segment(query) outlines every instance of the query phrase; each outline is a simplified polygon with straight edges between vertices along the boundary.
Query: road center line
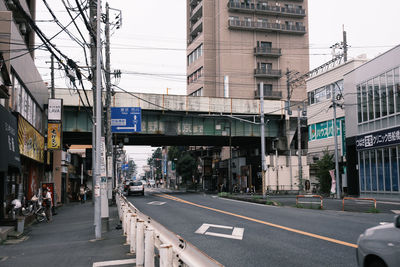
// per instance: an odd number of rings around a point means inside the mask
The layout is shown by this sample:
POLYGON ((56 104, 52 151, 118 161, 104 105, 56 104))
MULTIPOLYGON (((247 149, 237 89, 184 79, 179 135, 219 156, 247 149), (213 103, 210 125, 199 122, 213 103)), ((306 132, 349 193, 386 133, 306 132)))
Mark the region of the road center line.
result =
POLYGON ((355 244, 339 240, 308 232, 276 224, 256 219, 242 215, 222 210, 205 206, 184 200, 177 197, 171 196, 164 194, 156 194, 156 196, 187 204, 190 205, 224 214, 229 215, 251 221, 270 226, 276 228, 292 232, 311 237, 322 240, 354 248, 359 247, 355 244))

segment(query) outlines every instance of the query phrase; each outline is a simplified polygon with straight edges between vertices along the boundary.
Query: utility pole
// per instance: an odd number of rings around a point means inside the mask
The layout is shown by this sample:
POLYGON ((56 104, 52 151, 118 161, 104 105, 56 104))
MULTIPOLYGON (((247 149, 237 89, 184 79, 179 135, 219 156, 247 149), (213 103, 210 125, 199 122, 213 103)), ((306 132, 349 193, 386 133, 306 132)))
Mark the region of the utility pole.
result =
MULTIPOLYGON (((340 185, 339 174, 338 154, 338 150, 337 133, 337 126, 336 121, 337 123, 336 116, 336 99, 335 90, 333 90, 332 95, 333 114, 334 118, 333 125, 334 136, 335 156, 335 171, 336 183, 337 199, 341 199, 340 185)), ((339 86, 336 84, 335 82, 336 86, 339 86)))
POLYGON ((108 194, 109 201, 112 197, 112 183, 113 179, 112 164, 109 164, 109 162, 113 162, 112 157, 113 159, 113 149, 111 127, 111 83, 110 52, 110 32, 109 9, 109 5, 107 1, 106 5, 105 32, 106 43, 105 41, 105 62, 106 94, 106 126, 107 156, 107 180, 108 188, 107 186, 108 194))
POLYGON ((95 0, 90 0, 90 17, 91 27, 96 35, 96 41, 92 36, 91 41, 91 61, 92 67, 93 101, 93 120, 94 124, 92 128, 92 174, 94 189, 94 215, 95 235, 96 239, 101 239, 101 209, 100 186, 101 173, 100 172, 101 157, 100 153, 101 137, 101 80, 99 79, 101 76, 101 70, 99 65, 100 61, 100 15, 101 17, 100 10, 101 0, 97 0, 97 5, 95 0))
POLYGON ((343 54, 344 62, 347 62, 347 36, 346 31, 344 29, 344 24, 343 26, 343 54))
POLYGON ((302 170, 302 159, 301 138, 301 109, 299 105, 298 108, 298 116, 297 120, 298 126, 298 167, 299 185, 299 190, 302 191, 303 191, 303 187, 302 170))
POLYGON ((261 123, 261 128, 260 126, 261 132, 261 162, 262 182, 262 190, 263 198, 266 198, 266 192, 265 173, 266 166, 265 159, 265 140, 264 121, 264 84, 262 81, 260 84, 260 109, 261 115, 260 113, 261 123))
POLYGON ((229 160, 229 169, 228 167, 229 175, 229 191, 231 195, 233 191, 232 178, 232 141, 231 143, 232 135, 232 126, 231 119, 229 119, 229 155, 230 153, 229 160))
POLYGON ((51 98, 55 98, 55 92, 54 75, 54 56, 52 53, 51 58, 51 98))
MULTIPOLYGON (((287 137, 290 130, 290 116, 292 113, 291 108, 291 104, 290 100, 291 96, 290 91, 290 72, 288 68, 287 69, 286 75, 287 95, 287 111, 286 130, 286 135, 287 137)), ((293 183, 292 164, 292 154, 291 145, 289 139, 288 137, 287 143, 287 147, 289 151, 289 166, 290 190, 293 190, 293 183)))

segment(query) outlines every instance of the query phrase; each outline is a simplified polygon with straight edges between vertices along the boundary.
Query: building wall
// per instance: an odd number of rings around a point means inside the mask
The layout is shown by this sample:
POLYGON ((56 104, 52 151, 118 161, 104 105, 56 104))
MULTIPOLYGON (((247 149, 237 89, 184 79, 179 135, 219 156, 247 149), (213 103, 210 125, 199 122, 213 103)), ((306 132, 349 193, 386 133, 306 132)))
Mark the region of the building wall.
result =
MULTIPOLYGON (((203 32, 191 43, 190 35, 190 3, 194 1, 188 0, 188 39, 187 56, 201 43, 204 43, 204 55, 187 69, 188 76, 201 66, 204 66, 204 77, 196 83, 188 85, 187 94, 189 95, 200 88, 203 88, 203 96, 224 97, 224 77, 229 76, 229 97, 238 98, 254 98, 258 83, 272 84, 274 92, 282 92, 282 98, 286 98, 286 83, 285 72, 287 68, 300 73, 305 73, 309 70, 308 43, 308 0, 296 3, 289 1, 277 1, 282 6, 286 3, 302 6, 306 11, 306 18, 293 18, 273 15, 269 16, 257 14, 248 14, 241 12, 234 12, 228 11, 228 1, 218 1, 206 0, 200 1, 203 6, 203 32), (285 20, 302 22, 306 29, 306 33, 302 35, 287 33, 265 32, 229 29, 229 16, 238 16, 242 21, 245 17, 255 21, 259 18, 265 18, 274 23, 278 21, 284 24, 285 20), (272 43, 272 48, 282 48, 282 56, 276 58, 254 56, 254 50, 257 45, 257 41, 267 41, 272 43), (259 62, 272 63, 272 69, 282 70, 282 78, 254 78, 254 71, 259 62)), ((302 100, 306 97, 305 92, 305 87, 298 87, 293 91, 292 100, 302 100)))
POLYGON ((400 99, 398 95, 400 88, 400 45, 392 49, 359 67, 344 76, 344 85, 350 97, 345 99, 346 111, 346 140, 349 144, 347 149, 352 157, 348 164, 349 174, 348 179, 353 188, 350 188, 354 194, 392 196, 396 198, 400 196, 399 186, 400 182, 399 158, 400 150, 400 131, 400 99), (385 115, 379 111, 379 118, 375 115, 378 109, 382 111, 385 106, 388 112, 392 105, 393 110, 385 115))

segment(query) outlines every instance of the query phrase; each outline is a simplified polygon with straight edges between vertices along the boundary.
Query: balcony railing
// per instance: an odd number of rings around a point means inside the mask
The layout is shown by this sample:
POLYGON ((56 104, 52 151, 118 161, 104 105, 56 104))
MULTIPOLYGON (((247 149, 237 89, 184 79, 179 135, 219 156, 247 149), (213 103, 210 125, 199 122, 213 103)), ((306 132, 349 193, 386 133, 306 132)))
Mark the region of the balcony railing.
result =
POLYGON ((198 19, 196 18, 202 15, 202 6, 203 6, 202 2, 200 3, 193 9, 192 10, 190 14, 192 20, 193 19, 198 19))
POLYGON ((284 32, 298 34, 305 34, 306 32, 305 28, 304 26, 296 25, 290 25, 274 23, 262 22, 249 21, 241 20, 229 20, 229 28, 232 29, 244 30, 259 31, 264 31, 269 32, 273 31, 278 32, 284 32))
POLYGON ((277 15, 295 17, 304 17, 306 14, 305 9, 299 8, 289 8, 271 5, 257 3, 257 4, 252 3, 236 2, 228 2, 228 8, 230 11, 234 11, 246 13, 253 13, 264 14, 277 15))
POLYGON ((281 70, 268 69, 264 68, 256 68, 254 72, 254 76, 256 77, 263 78, 261 77, 268 78, 278 78, 282 77, 282 75, 281 70))
MULTIPOLYGON (((277 100, 282 99, 282 92, 278 91, 272 91, 266 90, 268 91, 264 91, 264 99, 266 99, 277 100)), ((255 99, 259 99, 260 97, 258 90, 256 91, 255 92, 255 99)))
POLYGON ((192 35, 193 34, 197 31, 199 31, 199 28, 201 31, 200 26, 202 29, 201 25, 202 26, 203 19, 201 17, 190 27, 190 31, 192 35))
POLYGON ((255 55, 258 56, 275 57, 279 57, 283 54, 281 54, 281 49, 279 48, 261 47, 255 47, 254 50, 255 55))

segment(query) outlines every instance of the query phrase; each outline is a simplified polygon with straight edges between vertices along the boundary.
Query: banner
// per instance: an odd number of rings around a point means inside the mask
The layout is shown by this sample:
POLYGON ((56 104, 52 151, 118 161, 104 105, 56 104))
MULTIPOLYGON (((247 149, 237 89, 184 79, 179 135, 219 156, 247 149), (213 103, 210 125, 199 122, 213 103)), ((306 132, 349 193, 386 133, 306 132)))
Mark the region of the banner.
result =
POLYGON ((19 169, 21 165, 20 160, 20 156, 18 144, 17 129, 17 119, 9 112, 5 108, 0 105, 0 166, 0 171, 7 171, 9 166, 15 167, 19 169))
POLYGON ((62 99, 49 99, 48 106, 48 121, 61 121, 62 119, 62 99))
POLYGON ((375 132, 358 136, 356 138, 356 149, 358 150, 367 149, 385 146, 392 146, 400 144, 400 127, 396 127, 396 128, 389 129, 375 132))
POLYGON ((44 137, 28 122, 20 115, 18 117, 18 137, 20 154, 44 164, 44 137))
POLYGON ((335 194, 336 192, 336 183, 335 174, 335 170, 333 169, 334 170, 329 170, 329 174, 330 174, 332 180, 331 187, 331 194, 335 194))
POLYGON ((61 136, 62 130, 61 123, 48 123, 48 131, 47 148, 50 150, 57 150, 61 149, 61 136))

